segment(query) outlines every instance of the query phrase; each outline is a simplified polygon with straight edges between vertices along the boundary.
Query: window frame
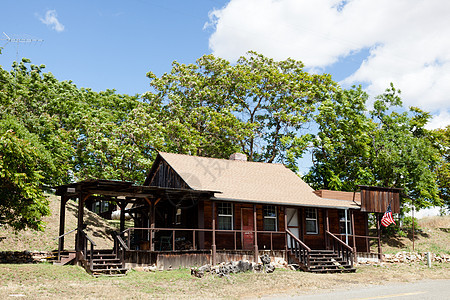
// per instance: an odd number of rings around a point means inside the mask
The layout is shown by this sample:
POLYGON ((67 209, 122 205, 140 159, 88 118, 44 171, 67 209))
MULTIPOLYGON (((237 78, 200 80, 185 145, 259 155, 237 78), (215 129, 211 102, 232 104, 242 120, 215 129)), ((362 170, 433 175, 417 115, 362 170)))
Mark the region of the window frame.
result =
POLYGON ((217 230, 234 230, 234 210, 233 203, 225 202, 220 202, 218 203, 217 204, 217 230), (231 222, 231 228, 220 228, 221 226, 220 220, 225 218, 229 218, 231 219, 230 224, 231 222), (222 205, 229 205, 230 207, 231 215, 229 214, 224 214, 219 212, 221 204, 222 205))
POLYGON ((273 205, 264 205, 263 208, 263 230, 266 231, 278 231, 278 211, 277 206, 273 205), (274 230, 272 230, 266 229, 266 220, 269 219, 275 220, 274 223, 275 227, 274 230), (275 216, 266 215, 266 208, 270 208, 269 207, 274 209, 275 216))
MULTIPOLYGON (((345 210, 341 209, 339 210, 338 210, 339 228, 339 233, 344 235, 346 234, 345 229, 345 225, 341 225, 341 224, 346 222, 345 219, 345 210), (341 220, 341 213, 342 215, 343 220, 341 220), (344 229, 342 233, 341 229, 344 229)), ((350 212, 348 210, 347 215, 347 231, 348 235, 352 235, 352 229, 350 216, 350 212)))
POLYGON ((318 219, 318 213, 317 208, 306 208, 305 211, 305 233, 309 235, 315 235, 319 234, 318 219), (308 231, 307 225, 308 221, 314 221, 316 230, 314 232, 312 231, 308 231), (308 217, 308 210, 310 210, 314 212, 315 218, 308 217))

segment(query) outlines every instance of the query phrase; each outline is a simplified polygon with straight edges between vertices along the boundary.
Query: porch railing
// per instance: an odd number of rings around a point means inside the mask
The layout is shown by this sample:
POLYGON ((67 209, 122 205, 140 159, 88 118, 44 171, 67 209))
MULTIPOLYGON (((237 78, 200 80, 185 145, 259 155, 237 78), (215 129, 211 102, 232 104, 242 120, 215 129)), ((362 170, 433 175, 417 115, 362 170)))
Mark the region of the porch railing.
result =
POLYGON ((334 251, 333 252, 337 254, 340 259, 345 262, 353 268, 354 256, 353 249, 339 238, 327 230, 328 231, 325 231, 328 237, 327 240, 326 238, 328 244, 327 247, 334 251))
POLYGON ((89 267, 92 269, 94 253, 94 248, 96 245, 94 241, 82 230, 80 230, 79 233, 80 238, 82 238, 83 248, 83 252, 84 260, 89 262, 89 267), (90 244, 89 251, 88 250, 88 243, 90 244))
POLYGON ((310 255, 311 249, 299 239, 291 232, 288 230, 286 230, 287 241, 288 241, 287 245, 288 251, 289 251, 296 257, 306 270, 310 270, 310 255))
POLYGON ((67 235, 76 231, 77 231, 77 228, 74 229, 69 231, 53 239, 58 239, 58 255, 57 253, 58 261, 62 260, 61 259, 61 251, 63 251, 61 244, 62 238, 63 238, 67 235))
POLYGON ((120 258, 120 259, 122 263, 122 267, 125 267, 125 252, 129 250, 129 248, 123 240, 121 236, 116 232, 113 232, 113 236, 114 244, 113 252, 115 253, 116 257, 120 258))
MULTIPOLYGON (((242 239, 243 234, 250 232, 249 230, 221 230, 205 229, 173 228, 133 228, 135 227, 126 229, 118 234, 121 238, 128 249, 132 249, 134 244, 136 244, 135 240, 136 232, 141 231, 146 232, 146 239, 144 240, 149 250, 153 249, 154 251, 165 250, 173 251, 178 250, 176 245, 182 235, 185 237, 189 237, 192 239, 188 242, 192 242, 190 249, 195 250, 199 250, 198 235, 200 233, 211 233, 215 232, 215 234, 229 234, 233 235, 233 244, 231 248, 235 250, 239 250, 238 243, 238 238, 242 239), (164 237, 170 239, 170 248, 165 247, 163 250, 160 244, 158 249, 155 248, 156 242, 153 237, 154 233, 167 233, 164 237)), ((256 233, 258 240, 261 235, 269 236, 270 246, 268 244, 268 250, 274 250, 275 246, 274 239, 275 236, 285 236, 285 231, 251 231, 252 233, 256 233)))

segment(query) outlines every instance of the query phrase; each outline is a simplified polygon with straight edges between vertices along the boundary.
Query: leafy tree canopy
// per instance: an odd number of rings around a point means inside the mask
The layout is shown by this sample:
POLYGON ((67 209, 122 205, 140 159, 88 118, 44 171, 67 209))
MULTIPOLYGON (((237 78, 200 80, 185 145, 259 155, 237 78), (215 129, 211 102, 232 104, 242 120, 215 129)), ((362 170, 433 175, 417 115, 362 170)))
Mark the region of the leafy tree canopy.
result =
POLYGON ((423 207, 441 204, 436 183, 436 170, 439 164, 439 154, 436 150, 429 132, 424 127, 430 118, 429 114, 411 106, 410 111, 398 112, 394 110, 402 105, 398 90, 392 86, 383 94, 377 97, 373 109, 367 112, 365 105, 369 96, 358 87, 348 90, 339 91, 334 99, 323 103, 319 108, 319 112, 315 118, 320 130, 313 141, 313 155, 314 165, 305 178, 315 189, 355 190, 356 185, 372 185, 404 188, 404 192, 416 200, 416 206, 423 207))
POLYGON ((277 162, 284 163, 293 170, 297 169, 296 160, 302 156, 310 140, 310 134, 302 131, 311 119, 317 103, 330 98, 337 86, 328 75, 318 75, 310 74, 305 71, 301 62, 290 59, 278 62, 254 52, 249 52, 247 56, 241 57, 235 66, 227 61, 210 55, 206 55, 197 60, 196 64, 185 65, 174 62, 172 70, 159 78, 150 71, 147 75, 151 80, 152 93, 147 93, 145 97, 151 105, 161 106, 169 134, 176 134, 175 138, 169 139, 168 149, 173 151, 219 157, 226 157, 237 149, 246 154, 251 161, 277 162))

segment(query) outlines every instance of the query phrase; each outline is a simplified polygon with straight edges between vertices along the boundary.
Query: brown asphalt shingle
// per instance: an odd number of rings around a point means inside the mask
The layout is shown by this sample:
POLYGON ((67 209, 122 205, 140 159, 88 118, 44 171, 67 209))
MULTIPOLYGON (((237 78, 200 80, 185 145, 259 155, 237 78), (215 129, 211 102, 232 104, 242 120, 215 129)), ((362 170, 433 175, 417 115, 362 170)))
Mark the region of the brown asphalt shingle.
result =
POLYGON ((349 208, 359 208, 352 202, 343 200, 323 199, 314 194, 312 188, 293 172, 281 164, 276 164, 219 159, 160 152, 161 157, 175 170, 192 189, 199 190, 221 191, 214 196, 219 199, 234 201, 278 204, 302 206, 349 208))

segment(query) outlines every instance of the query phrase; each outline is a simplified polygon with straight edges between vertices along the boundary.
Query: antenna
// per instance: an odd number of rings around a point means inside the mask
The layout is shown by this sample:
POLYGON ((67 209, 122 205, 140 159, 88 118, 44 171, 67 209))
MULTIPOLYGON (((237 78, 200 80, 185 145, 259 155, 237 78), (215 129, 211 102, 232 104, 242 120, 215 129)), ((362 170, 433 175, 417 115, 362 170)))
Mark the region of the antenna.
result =
POLYGON ((16 61, 18 61, 18 56, 19 50, 18 52, 19 44, 22 43, 43 42, 45 40, 40 39, 26 38, 12 38, 8 36, 4 31, 3 34, 6 38, 0 39, 1 40, 6 42, 3 47, 4 47, 9 43, 17 43, 16 48, 16 61))

